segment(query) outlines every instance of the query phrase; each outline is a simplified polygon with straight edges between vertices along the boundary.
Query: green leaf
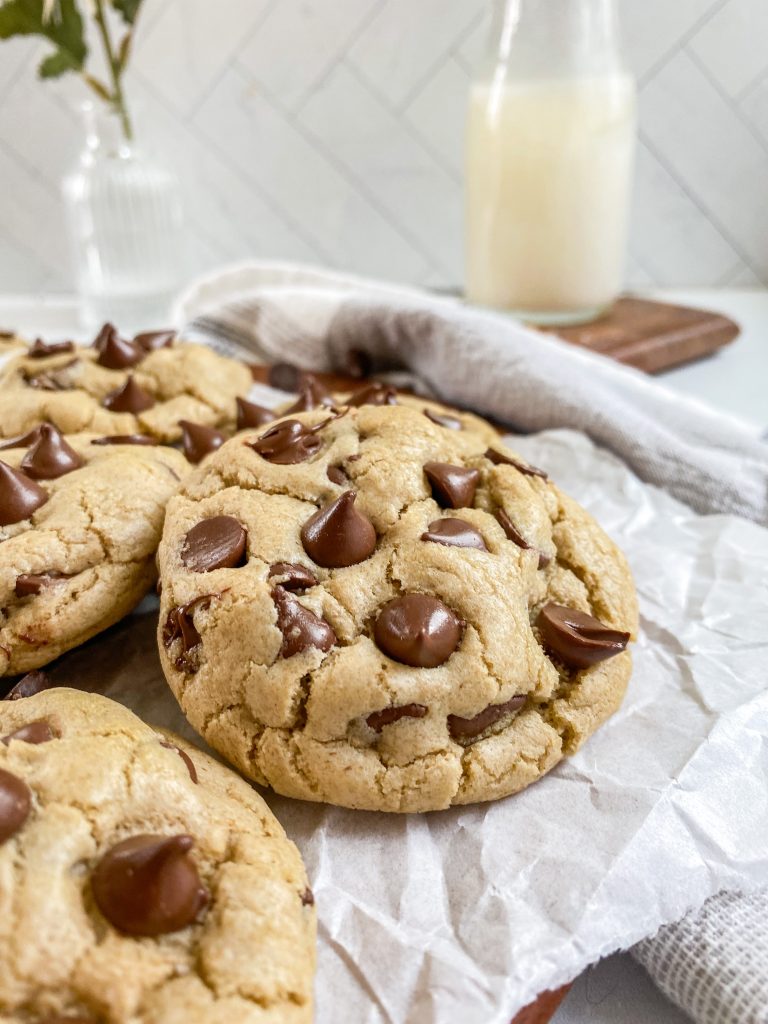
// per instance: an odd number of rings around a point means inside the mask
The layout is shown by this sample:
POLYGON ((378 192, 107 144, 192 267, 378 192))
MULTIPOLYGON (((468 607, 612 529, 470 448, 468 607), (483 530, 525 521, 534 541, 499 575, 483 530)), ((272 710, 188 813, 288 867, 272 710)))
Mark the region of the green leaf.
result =
POLYGON ((123 19, 127 24, 131 25, 135 22, 142 0, 111 0, 113 8, 121 14, 123 19))
POLYGON ((58 0, 48 20, 43 18, 44 0, 4 0, 0 5, 0 40, 22 35, 40 35, 54 44, 54 52, 44 59, 39 68, 39 75, 44 78, 56 77, 68 71, 82 69, 87 53, 83 30, 83 22, 76 4, 75 0, 58 0))

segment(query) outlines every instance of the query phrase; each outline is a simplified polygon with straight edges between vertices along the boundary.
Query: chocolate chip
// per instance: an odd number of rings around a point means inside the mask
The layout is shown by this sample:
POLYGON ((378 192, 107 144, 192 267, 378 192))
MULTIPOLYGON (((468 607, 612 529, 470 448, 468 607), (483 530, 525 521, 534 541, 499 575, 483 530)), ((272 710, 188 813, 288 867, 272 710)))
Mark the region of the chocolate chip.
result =
POLYGON ((0 741, 7 746, 12 741, 18 741, 36 745, 43 744, 57 738, 58 734, 53 730, 49 723, 44 720, 36 720, 23 726, 11 733, 3 737, 0 741))
POLYGON ((367 716, 366 721, 367 725, 376 732, 380 732, 384 727, 394 723, 405 717, 420 719, 426 716, 429 709, 424 705, 415 703, 388 707, 367 716))
POLYGON ((315 563, 326 568, 337 568, 350 566, 366 560, 375 550, 377 541, 376 532, 372 522, 355 508, 356 492, 348 490, 328 505, 314 513, 302 526, 301 538, 304 549, 315 563))
POLYGON ((586 668, 618 654, 626 648, 631 634, 607 626, 595 617, 575 609, 548 602, 540 611, 536 621, 544 646, 566 665, 581 669, 586 668))
POLYGON ((0 450, 24 447, 28 447, 36 442, 40 436, 41 427, 37 426, 28 432, 22 435, 18 435, 0 444, 0 450))
POLYGON ((176 333, 173 329, 166 329, 139 333, 133 339, 133 343, 148 353, 162 348, 171 347, 175 341, 176 333))
POLYGON ((276 424, 253 442, 248 442, 248 446, 269 462, 281 465, 297 464, 307 460, 313 456, 322 445, 321 439, 315 435, 318 428, 310 428, 296 420, 290 419, 276 424))
POLYGON ((494 449, 488 448, 485 453, 485 457, 495 464, 507 464, 512 466, 524 475, 535 476, 547 480, 548 476, 546 472, 532 465, 524 463, 508 455, 501 453, 494 449))
POLYGON ((22 574, 16 577, 14 590, 16 598, 21 598, 39 595, 44 588, 59 580, 72 578, 71 577, 55 570, 50 570, 44 573, 28 574, 22 574))
POLYGON ((373 383, 350 395, 343 403, 348 406, 359 407, 366 405, 380 406, 397 404, 397 392, 394 387, 380 383, 373 383))
POLYGON ((452 739, 471 739, 477 736, 504 717, 517 711, 526 701, 526 695, 516 695, 504 703, 490 705, 473 718, 464 718, 454 715, 448 715, 448 725, 449 733, 452 739))
POLYGON ((436 413, 426 407, 423 411, 426 417, 436 424, 448 429, 455 430, 463 430, 463 424, 461 420, 453 417, 436 413))
POLYGON ((181 552, 181 559, 185 566, 192 571, 200 573, 222 568, 235 568, 243 565, 246 548, 247 532, 238 520, 230 516, 220 515, 201 521, 187 532, 181 552))
POLYGON ((128 435, 111 435, 93 439, 89 442, 94 445, 139 445, 156 446, 159 442, 150 436, 141 434, 132 434, 128 435))
POLYGON ((28 786, 20 778, 4 769, 0 769, 0 844, 4 843, 16 833, 24 825, 31 811, 32 795, 28 786))
POLYGON ((348 486, 350 482, 345 472, 338 466, 329 466, 327 470, 327 476, 330 481, 339 486, 348 486))
POLYGON ((328 391, 313 374, 304 374, 299 385, 299 396, 296 402, 284 412, 288 414, 312 410, 320 406, 333 406, 333 399, 328 391))
POLYGON ((102 402, 103 407, 116 412, 138 413, 153 407, 155 403, 155 398, 139 386, 132 375, 129 375, 124 385, 109 393, 102 402))
POLYGON ((92 873, 91 886, 95 902, 103 915, 118 931, 137 936, 155 936, 178 931, 193 923, 210 898, 202 884, 195 864, 190 855, 195 840, 189 834, 168 836, 143 834, 130 837, 112 847, 101 859, 92 873))
POLYGON ((427 462, 423 468, 431 486, 433 496, 440 506, 452 508, 471 507, 481 475, 477 469, 469 469, 445 463, 435 462, 427 462))
POLYGON ((185 765, 191 780, 194 784, 198 784, 198 775, 194 763, 189 755, 181 748, 174 744, 165 740, 161 740, 161 744, 164 748, 169 749, 177 753, 185 765))
POLYGON ((503 529, 507 537, 523 550, 533 550, 537 552, 538 556, 538 569, 544 568, 550 563, 551 557, 545 552, 528 543, 522 536, 517 529, 509 516, 504 509, 499 509, 496 513, 496 517, 503 529))
POLYGON ((330 625, 301 604, 296 598, 281 586, 276 586, 271 594, 277 610, 277 627, 283 635, 283 639, 279 654, 283 658, 288 658, 311 648, 316 648, 325 652, 331 649, 336 642, 336 635, 330 625))
POLYGON ((202 639, 194 624, 193 616, 196 608, 218 596, 218 594, 206 594, 198 597, 184 605, 173 608, 169 611, 163 628, 162 639, 167 651, 177 639, 181 642, 181 651, 174 663, 175 667, 181 671, 194 672, 199 667, 195 653, 200 644, 202 639))
POLYGON ((464 520, 452 518, 446 518, 430 522, 427 531, 420 536, 422 541, 438 543, 448 546, 455 546, 463 548, 472 548, 487 551, 487 547, 480 533, 464 520))
POLYGON ((236 422, 237 430, 241 430, 261 426, 273 421, 276 417, 273 411, 255 403, 248 401, 241 397, 236 397, 237 414, 237 418, 236 422))
POLYGON ((104 367, 117 370, 129 368, 142 360, 147 354, 145 350, 133 342, 126 339, 121 338, 116 329, 110 325, 105 325, 99 336, 100 342, 97 347, 99 352, 97 363, 104 367))
POLYGON ((184 454, 188 461, 194 464, 198 463, 207 455, 218 449, 227 439, 225 434, 213 428, 182 419, 178 424, 182 429, 182 442, 184 454))
POLYGON ((39 437, 29 449, 20 465, 20 469, 33 479, 55 479, 83 466, 84 461, 75 450, 71 447, 57 428, 50 423, 41 424, 39 437))
POLYGON ((11 467, 0 461, 0 526, 6 526, 26 520, 38 509, 48 501, 49 494, 32 479, 22 472, 11 467))
POLYGON ((4 697, 5 700, 16 700, 33 696, 49 688, 53 685, 51 678, 44 671, 37 670, 28 673, 20 679, 4 697))
POLYGON ((298 563, 276 562, 270 566, 268 578, 273 579, 276 584, 288 591, 300 591, 316 586, 318 582, 314 574, 309 569, 298 563))
POLYGON ((463 622, 451 609, 438 599, 428 595, 413 593, 392 600, 383 607, 374 624, 374 639, 379 648, 393 660, 415 667, 434 668, 446 661, 457 648, 462 636, 463 622))
POLYGON ((299 368, 292 364, 287 362, 278 362, 270 366, 268 370, 268 381, 269 385, 277 389, 289 392, 298 392, 302 377, 302 372, 299 368))
POLYGON ((310 888, 306 888, 300 895, 302 906, 311 906, 315 904, 314 894, 310 888))
POLYGON ((56 343, 46 343, 38 337, 27 353, 28 357, 34 359, 42 358, 74 351, 76 346, 72 340, 56 343))

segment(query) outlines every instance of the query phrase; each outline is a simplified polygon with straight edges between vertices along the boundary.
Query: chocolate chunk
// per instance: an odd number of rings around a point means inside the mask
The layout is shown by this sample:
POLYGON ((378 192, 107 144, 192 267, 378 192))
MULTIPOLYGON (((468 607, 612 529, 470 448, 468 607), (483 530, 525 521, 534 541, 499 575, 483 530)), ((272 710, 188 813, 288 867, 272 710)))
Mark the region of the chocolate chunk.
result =
POLYGON ((455 508, 471 507, 481 475, 477 469, 470 469, 439 462, 427 462, 423 468, 431 486, 433 497, 443 507, 455 508))
POLYGON ((163 348, 172 346, 176 338, 176 332, 172 329, 166 329, 139 333, 133 337, 133 343, 143 350, 147 353, 163 348))
POLYGON ((237 414, 237 418, 236 422, 237 430, 241 430, 261 426, 271 422, 276 418, 273 411, 255 403, 249 401, 241 397, 236 397, 237 414))
POLYGON ((57 428, 50 423, 41 424, 39 437, 29 449, 20 465, 20 469, 33 479, 55 479, 83 466, 84 461, 76 451, 71 447, 57 428))
POLYGON ((535 476, 547 480, 548 476, 546 472, 532 465, 524 463, 510 456, 490 448, 485 451, 485 457, 495 464, 507 464, 512 466, 524 475, 535 476))
POLYGON ((50 570, 44 573, 28 574, 22 574, 16 577, 14 591, 17 598, 39 595, 43 589, 58 580, 71 578, 71 577, 55 570, 50 570))
POLYGON ((463 622, 452 610, 437 598, 425 594, 411 593, 392 600, 383 607, 374 624, 374 639, 379 648, 393 660, 415 667, 435 667, 445 662, 457 648, 462 636, 463 622))
POLYGON ((397 404, 397 392, 394 387, 380 383, 372 383, 349 396, 343 403, 348 406, 359 407, 366 405, 380 406, 397 404))
POLYGON ((276 584, 288 591, 300 591, 316 586, 318 582, 314 574, 309 569, 298 563, 276 562, 271 565, 268 574, 268 579, 274 579, 276 584))
POLYGON ((36 442, 40 436, 41 427, 37 426, 23 435, 19 435, 1 443, 0 444, 0 450, 24 447, 28 447, 36 442))
POLYGON ((283 635, 283 639, 279 654, 281 658, 288 658, 311 648, 316 648, 325 652, 331 649, 336 641, 336 635, 329 624, 300 603, 296 598, 281 586, 276 586, 271 594, 277 610, 277 627, 283 635))
POLYGON ((102 406, 115 412, 139 413, 153 407, 155 403, 155 398, 137 384, 131 374, 122 386, 111 392, 103 399, 102 406))
POLYGON ((299 396, 296 402, 286 410, 284 414, 288 414, 312 410, 320 406, 333 406, 332 396, 313 374, 304 374, 299 385, 299 396))
POLYGON ((207 455, 218 449, 228 439, 225 434, 213 428, 182 419, 179 423, 182 429, 182 442, 184 454, 188 461, 194 464, 198 463, 207 455))
POLYGON ((49 723, 44 720, 36 720, 23 726, 11 733, 3 737, 0 741, 6 746, 12 741, 18 741, 36 745, 45 743, 57 738, 58 734, 53 730, 49 723))
POLYGON ((106 330, 109 325, 105 325, 99 337, 105 336, 98 347, 99 352, 97 363, 104 367, 117 370, 129 368, 142 360, 148 354, 145 350, 133 342, 122 338, 114 327, 106 330))
POLYGON ((181 748, 176 745, 161 739, 161 744, 164 748, 169 749, 177 753, 185 765, 191 780, 194 784, 198 784, 198 775, 194 763, 189 755, 181 748))
POLYGON ((31 811, 32 795, 30 789, 22 779, 8 771, 0 769, 0 844, 4 843, 16 833, 24 825, 31 811))
POLYGON ((300 895, 302 906, 310 906, 314 905, 315 901, 313 893, 310 888, 306 888, 300 895))
POLYGON ((22 472, 11 467, 0 461, 0 526, 6 526, 29 519, 34 512, 47 502, 49 494, 32 479, 22 472))
POLYGON ((625 649, 630 637, 630 633, 610 628, 593 616, 578 610, 549 602, 540 611, 536 621, 544 646, 561 661, 567 665, 580 669, 586 668, 616 655, 625 649))
POLYGON ((346 474, 340 466, 329 466, 327 470, 327 476, 330 481, 339 486, 349 486, 350 481, 346 474))
POLYGON ((181 671, 194 672, 199 667, 195 653, 200 644, 202 639, 194 624, 193 616, 196 608, 218 596, 218 594, 206 594, 198 597, 184 605, 170 609, 163 628, 162 639, 167 651, 177 639, 181 641, 181 651, 174 663, 175 667, 181 671))
POLYGON ((532 550, 537 551, 538 557, 538 568, 541 569, 550 563, 551 557, 545 552, 536 548, 525 540, 516 528, 511 519, 504 509, 499 509, 496 513, 496 517, 503 529, 507 537, 523 550, 532 550))
POLYGON ((110 445, 135 445, 156 446, 159 442, 150 436, 141 434, 132 434, 128 435, 111 435, 93 439, 91 440, 90 444, 103 446, 110 445))
POLYGON ((421 719, 428 714, 428 708, 424 705, 415 703, 388 707, 367 716, 366 721, 367 725, 376 732, 380 732, 384 727, 394 723, 405 717, 421 719))
POLYGON ((426 532, 421 535, 421 541, 433 542, 449 546, 455 546, 465 548, 474 548, 487 551, 487 547, 480 533, 464 520, 453 518, 443 518, 430 523, 426 532))
POLYGON ((301 538, 304 549, 316 564, 329 568, 347 567, 363 561, 375 551, 377 541, 376 532, 372 522, 355 508, 356 492, 348 490, 328 505, 314 513, 301 528, 301 538))
POLYGON ((5 700, 16 700, 33 696, 49 688, 53 685, 51 678, 44 671, 37 670, 28 673, 20 679, 4 697, 5 700))
POLYGON ((253 442, 248 442, 248 446, 269 462, 281 465, 297 464, 309 459, 318 451, 322 444, 321 439, 315 435, 318 428, 309 428, 296 420, 288 419, 276 424, 253 442))
POLYGON ((76 346, 72 340, 55 343, 45 343, 41 338, 37 338, 27 353, 28 357, 33 359, 42 358, 74 351, 76 346))
POLYGON ((202 884, 195 863, 189 854, 195 842, 192 836, 183 834, 170 836, 143 834, 130 837, 117 844, 104 854, 92 873, 91 886, 95 902, 103 915, 118 931, 137 936, 155 936, 178 931, 193 923, 210 899, 202 884))
POLYGON ((181 560, 188 569, 200 573, 222 568, 235 568, 243 565, 245 560, 247 532, 238 520, 230 516, 220 515, 201 521, 187 532, 181 552, 181 560))
POLYGON ((436 424, 448 429, 455 430, 463 430, 463 424, 461 420, 447 415, 443 415, 436 413, 426 407, 423 411, 426 417, 436 424))
POLYGON ((454 715, 448 715, 448 725, 449 733, 452 739, 472 739, 507 715, 517 711, 526 701, 526 695, 516 695, 504 703, 490 705, 473 718, 464 718, 454 715))
POLYGON ((269 366, 268 373, 268 381, 269 385, 277 389, 289 392, 297 392, 300 386, 302 377, 302 372, 299 368, 292 364, 287 362, 278 362, 269 366))

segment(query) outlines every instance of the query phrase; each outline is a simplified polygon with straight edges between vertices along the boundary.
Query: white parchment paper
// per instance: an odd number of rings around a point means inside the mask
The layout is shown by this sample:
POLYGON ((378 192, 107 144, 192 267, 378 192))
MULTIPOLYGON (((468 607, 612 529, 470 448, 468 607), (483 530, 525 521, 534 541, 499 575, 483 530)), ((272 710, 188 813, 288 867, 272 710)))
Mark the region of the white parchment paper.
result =
MULTIPOLYGON (((590 510, 627 553, 639 588, 643 630, 635 647, 635 670, 624 707, 578 754, 523 793, 501 802, 424 815, 402 816, 350 811, 264 795, 305 858, 319 913, 317 1024, 447 1024, 504 1024, 541 991, 565 983, 602 955, 636 942, 725 886, 747 889, 768 880, 768 530, 730 516, 699 517, 665 494, 640 483, 623 465, 578 434, 562 431, 512 441, 514 446, 590 510)), ((55 681, 101 691, 127 704, 146 719, 192 736, 164 682, 155 651, 156 604, 140 612, 58 663, 55 681)))

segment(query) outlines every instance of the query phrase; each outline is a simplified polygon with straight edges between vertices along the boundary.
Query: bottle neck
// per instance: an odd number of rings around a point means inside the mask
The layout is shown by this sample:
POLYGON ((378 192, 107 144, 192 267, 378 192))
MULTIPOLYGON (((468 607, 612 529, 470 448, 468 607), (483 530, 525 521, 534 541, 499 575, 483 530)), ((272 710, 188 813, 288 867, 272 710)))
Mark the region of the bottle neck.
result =
POLYGON ((92 102, 85 102, 80 109, 85 139, 84 158, 91 160, 101 158, 127 159, 134 155, 134 145, 125 139, 119 117, 111 111, 96 107, 92 102))

